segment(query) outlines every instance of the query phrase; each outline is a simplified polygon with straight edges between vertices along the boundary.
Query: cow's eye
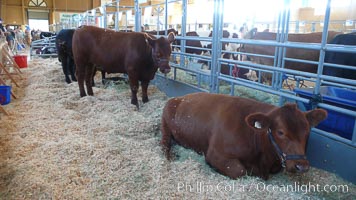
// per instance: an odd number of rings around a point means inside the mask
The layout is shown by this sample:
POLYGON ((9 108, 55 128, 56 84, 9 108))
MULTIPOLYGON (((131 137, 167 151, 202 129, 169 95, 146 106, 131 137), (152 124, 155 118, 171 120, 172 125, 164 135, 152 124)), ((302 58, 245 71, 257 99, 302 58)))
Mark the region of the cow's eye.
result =
POLYGON ((278 136, 283 136, 284 135, 283 131, 277 131, 278 136))

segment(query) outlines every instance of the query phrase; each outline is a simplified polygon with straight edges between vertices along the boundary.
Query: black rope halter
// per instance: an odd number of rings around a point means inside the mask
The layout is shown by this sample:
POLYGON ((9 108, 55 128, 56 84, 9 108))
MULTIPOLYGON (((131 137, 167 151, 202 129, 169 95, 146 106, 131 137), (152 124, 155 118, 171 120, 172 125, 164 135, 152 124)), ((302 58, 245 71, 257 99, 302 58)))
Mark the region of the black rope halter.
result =
POLYGON ((272 134, 272 133, 271 129, 268 129, 268 136, 270 141, 274 147, 278 155, 281 160, 281 164, 284 169, 286 166, 286 160, 305 160, 307 159, 305 155, 288 155, 284 153, 276 142, 272 134))

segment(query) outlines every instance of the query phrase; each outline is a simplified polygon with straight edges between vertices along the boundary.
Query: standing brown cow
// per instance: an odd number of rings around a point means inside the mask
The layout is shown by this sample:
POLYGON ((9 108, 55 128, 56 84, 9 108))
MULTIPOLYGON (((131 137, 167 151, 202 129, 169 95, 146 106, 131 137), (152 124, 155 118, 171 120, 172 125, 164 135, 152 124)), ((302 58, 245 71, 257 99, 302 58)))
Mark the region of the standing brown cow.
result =
POLYGON ((150 80, 152 80, 158 68, 165 74, 170 72, 169 60, 171 53, 171 44, 175 38, 174 33, 170 33, 167 38, 162 37, 157 39, 153 36, 146 33, 132 32, 117 32, 112 30, 100 28, 92 26, 83 26, 75 31, 73 38, 73 53, 76 66, 76 73, 81 97, 86 96, 84 88, 84 82, 85 80, 88 95, 93 95, 92 85, 91 81, 95 66, 102 66, 104 71, 108 73, 124 73, 128 74, 131 91, 131 103, 135 105, 139 108, 137 97, 137 93, 139 86, 139 81, 141 81, 142 93, 142 102, 148 102, 147 90, 150 80))
POLYGON ((318 109, 307 112, 302 112, 298 110, 295 104, 287 104, 282 107, 278 107, 268 104, 259 102, 249 99, 218 94, 198 93, 194 93, 182 97, 170 99, 167 103, 163 112, 161 129, 162 133, 161 145, 169 160, 172 140, 185 147, 190 148, 204 155, 206 162, 216 169, 219 172, 234 179, 246 175, 253 175, 258 176, 264 179, 268 179, 269 173, 278 173, 284 166, 288 172, 306 172, 309 168, 309 163, 306 159, 305 152, 308 137, 311 128, 326 118, 327 114, 326 110, 318 109))
MULTIPOLYGON (((320 51, 316 50, 312 50, 296 48, 287 48, 285 57, 288 58, 298 59, 310 61, 318 61, 319 57, 320 51)), ((292 42, 315 43, 320 43, 322 38, 322 32, 315 32, 317 33, 297 34, 292 33, 288 34, 288 41, 292 42)), ((244 44, 240 50, 246 53, 251 53, 265 55, 273 56, 275 53, 275 46, 270 46, 256 45, 244 44)), ((316 73, 318 65, 316 64, 303 63, 299 62, 287 61, 285 63, 285 68, 290 69, 307 72, 316 73)), ((272 32, 257 32, 256 33, 257 29, 252 29, 247 35, 244 39, 267 40, 276 40, 277 34, 272 32)), ((269 58, 257 56, 248 56, 253 62, 265 65, 273 66, 274 62, 274 58, 269 58)), ((341 34, 340 32, 330 31, 329 30, 328 35, 327 42, 331 41, 336 35, 341 34)), ((267 76, 267 81, 271 77, 267 76)))

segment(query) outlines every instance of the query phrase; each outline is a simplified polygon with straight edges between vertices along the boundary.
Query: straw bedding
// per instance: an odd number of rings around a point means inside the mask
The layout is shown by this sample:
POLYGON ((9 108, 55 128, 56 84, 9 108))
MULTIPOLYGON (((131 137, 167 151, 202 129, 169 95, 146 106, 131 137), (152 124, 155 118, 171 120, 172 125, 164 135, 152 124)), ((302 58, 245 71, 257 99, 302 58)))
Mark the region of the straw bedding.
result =
POLYGON ((9 117, 1 114, 0 133, 0 199, 277 199, 301 199, 310 198, 314 199, 331 198, 351 199, 356 193, 355 186, 339 178, 335 175, 314 168, 306 174, 299 176, 282 173, 272 176, 267 182, 255 177, 244 177, 237 180, 232 180, 217 173, 206 164, 203 157, 190 150, 175 145, 174 150, 178 156, 174 161, 170 162, 165 159, 159 146, 160 134, 159 128, 162 110, 168 98, 154 86, 149 86, 149 102, 141 105, 139 112, 130 103, 130 91, 128 85, 124 83, 102 85, 96 76, 96 82, 98 86, 94 88, 94 96, 80 98, 77 83, 66 84, 60 64, 56 59, 46 59, 36 58, 29 62, 29 67, 23 70, 25 78, 21 82, 22 88, 13 88, 19 98, 4 107, 10 113, 9 117), (348 192, 318 192, 284 191, 283 186, 294 184, 302 185, 307 184, 342 184, 348 186, 348 192), (274 187, 273 191, 265 189, 268 185, 274 187))

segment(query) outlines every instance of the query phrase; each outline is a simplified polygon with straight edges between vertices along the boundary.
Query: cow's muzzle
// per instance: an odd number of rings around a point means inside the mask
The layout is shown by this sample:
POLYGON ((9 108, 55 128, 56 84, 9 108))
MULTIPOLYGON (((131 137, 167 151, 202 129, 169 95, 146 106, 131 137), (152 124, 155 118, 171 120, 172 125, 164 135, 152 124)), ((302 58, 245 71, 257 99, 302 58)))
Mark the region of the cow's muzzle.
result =
MULTIPOLYGON (((269 139, 277 153, 281 161, 281 164, 284 169, 286 166, 286 161, 289 160, 302 160, 307 162, 305 163, 308 163, 307 159, 305 155, 300 155, 296 154, 288 155, 284 153, 276 142, 272 134, 272 133, 271 129, 268 129, 268 135, 269 139)), ((308 171, 309 167, 309 164, 297 164, 299 163, 295 164, 295 168, 294 170, 298 172, 304 172, 308 171)))
POLYGON ((171 70, 169 64, 169 59, 160 58, 159 60, 158 58, 158 65, 161 72, 165 74, 169 73, 171 70))

